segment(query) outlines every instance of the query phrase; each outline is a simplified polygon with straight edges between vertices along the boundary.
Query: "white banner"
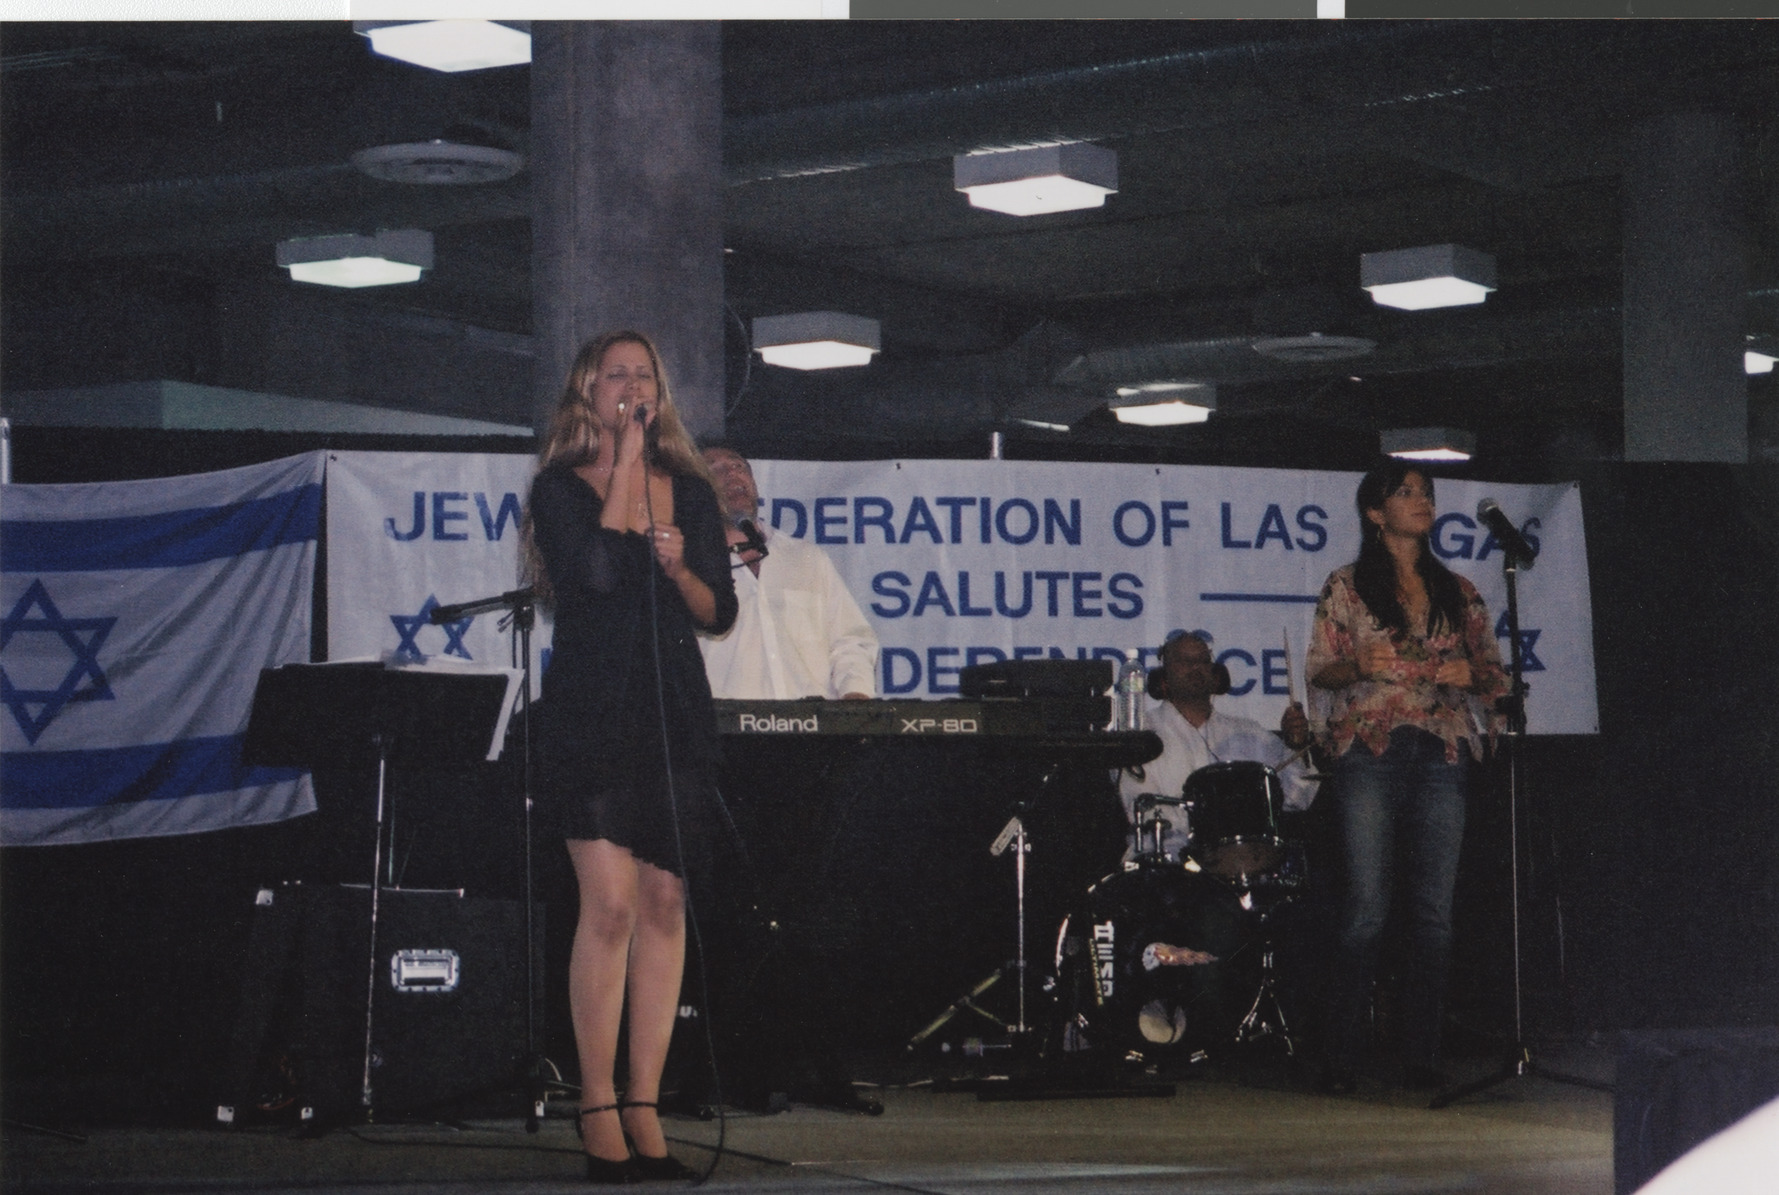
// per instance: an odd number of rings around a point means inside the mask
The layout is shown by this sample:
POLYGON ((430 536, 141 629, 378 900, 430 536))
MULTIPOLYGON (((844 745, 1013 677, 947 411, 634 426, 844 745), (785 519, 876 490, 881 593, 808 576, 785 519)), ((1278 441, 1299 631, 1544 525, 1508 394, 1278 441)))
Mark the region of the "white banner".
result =
MULTIPOLYGON (((889 697, 935 699, 955 695, 960 668, 997 659, 1120 657, 1134 647, 1153 665, 1156 648, 1173 628, 1208 632, 1235 685, 1219 706, 1274 725, 1285 703, 1288 676, 1303 693, 1303 656, 1316 597, 1328 572, 1352 560, 1358 549, 1357 474, 1213 467, 970 461, 799 462, 755 460, 764 522, 827 549, 883 641, 881 689, 889 697)), ((424 624, 431 607, 498 593, 516 585, 519 516, 533 466, 531 457, 339 453, 329 459, 329 650, 332 659, 400 650, 504 665, 508 646, 488 614, 449 628, 424 624)), ((1573 484, 1518 485, 1442 480, 1433 550, 1477 585, 1497 619, 1504 660, 1508 651, 1501 549, 1471 515, 1481 497, 1490 497, 1541 546, 1538 562, 1518 578, 1530 730, 1542 734, 1596 733, 1591 609, 1579 488, 1573 484)), ((541 652, 548 632, 541 624, 533 642, 541 652)))
POLYGON ((314 569, 320 520, 322 455, 316 452, 263 465, 193 476, 132 482, 4 487, 0 553, 0 702, 0 843, 46 845, 189 833, 278 821, 315 809, 308 776, 290 769, 248 768, 241 763, 241 746, 260 669, 309 658, 314 569))
MULTIPOLYGON (((502 667, 512 664, 512 641, 499 610, 433 626, 431 611, 517 589, 522 514, 536 460, 528 454, 474 454, 338 452, 328 454, 327 575, 328 659, 335 660, 396 655, 411 658, 435 657, 502 667)), ((533 638, 534 664, 549 639, 548 619, 540 616, 533 638)))
MULTIPOLYGON (((1000 658, 1115 658, 1136 647, 1153 666, 1156 648, 1171 629, 1208 631, 1216 657, 1229 666, 1235 688, 1218 705, 1273 726, 1284 708, 1288 676, 1303 694, 1303 657, 1317 594, 1328 573, 1356 557, 1359 541, 1357 474, 1215 467, 1017 462, 902 461, 834 463, 755 461, 764 521, 826 549, 876 627, 883 645, 882 690, 886 696, 934 698, 955 694, 961 667, 1000 658)), ((1447 565, 1475 582, 1496 617, 1504 662, 1508 653, 1501 549, 1471 515, 1482 497, 1492 497, 1541 549, 1535 567, 1518 575, 1519 602, 1530 732, 1544 734, 1597 733, 1589 583, 1578 485, 1515 485, 1439 480, 1433 549, 1447 565)))

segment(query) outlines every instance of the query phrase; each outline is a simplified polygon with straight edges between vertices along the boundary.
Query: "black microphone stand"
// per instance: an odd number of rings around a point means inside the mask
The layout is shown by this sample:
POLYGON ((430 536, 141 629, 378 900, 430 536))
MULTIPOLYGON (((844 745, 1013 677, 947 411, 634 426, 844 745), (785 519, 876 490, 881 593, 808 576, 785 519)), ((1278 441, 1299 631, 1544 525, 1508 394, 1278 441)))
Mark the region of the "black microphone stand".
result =
POLYGON ((1498 708, 1507 718, 1506 748, 1510 826, 1510 852, 1513 1019, 1513 1041, 1503 1065, 1485 1077, 1453 1087, 1434 1096, 1428 1108, 1439 1110, 1465 1097, 1513 1079, 1535 1077, 1601 1091, 1613 1091, 1612 1085, 1551 1070, 1539 1064, 1525 1038, 1523 1018, 1522 957, 1520 922, 1520 889, 1519 802, 1521 754, 1527 724, 1524 698, 1529 688, 1523 680, 1523 657, 1517 598, 1517 572, 1531 564, 1531 559, 1506 546, 1502 560, 1506 585, 1511 687, 1508 695, 1498 701, 1498 708))
POLYGON ((521 779, 524 873, 526 1076, 528 1112, 525 1128, 528 1133, 538 1133, 545 1112, 544 1061, 537 1043, 536 1008, 536 959, 538 944, 536 936, 532 774, 530 713, 532 686, 531 632, 535 624, 535 590, 528 586, 490 597, 433 609, 429 621, 440 625, 492 610, 508 610, 500 629, 510 630, 513 662, 522 675, 519 709, 521 732, 521 779))

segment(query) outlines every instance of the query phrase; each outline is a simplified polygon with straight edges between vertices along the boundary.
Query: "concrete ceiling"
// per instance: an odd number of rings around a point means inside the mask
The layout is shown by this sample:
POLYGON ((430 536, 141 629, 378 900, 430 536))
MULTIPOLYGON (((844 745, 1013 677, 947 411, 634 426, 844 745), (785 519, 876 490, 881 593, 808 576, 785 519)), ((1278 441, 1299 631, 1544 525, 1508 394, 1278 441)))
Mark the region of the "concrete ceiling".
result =
MULTIPOLYGON (((1779 331, 1775 100, 1779 93, 1779 27, 1770 22, 1190 22, 735 22, 724 26, 727 301, 733 312, 729 424, 736 438, 864 454, 892 444, 959 445, 1030 418, 1073 425, 1055 450, 1163 451, 1177 458, 1291 464, 1364 454, 1384 425, 1468 426, 1520 461, 1611 458, 1620 442, 1620 150, 1627 132, 1657 114, 1705 109, 1738 118, 1750 161, 1749 331, 1779 331), (953 153, 1061 139, 1089 139, 1118 151, 1121 190, 1100 210, 1022 219, 973 210, 950 186, 953 153), (1500 288, 1482 307, 1410 314, 1374 307, 1356 285, 1360 253, 1448 240, 1495 254, 1500 288), (881 319, 884 353, 869 368, 808 377, 749 363, 738 331, 752 316, 829 307, 881 319), (1139 433, 1115 424, 1101 406, 1117 382, 1186 377, 1218 385, 1218 416, 1201 428, 1139 433), (1254 351, 1257 338, 1317 334, 1365 337, 1377 348, 1355 359, 1288 363, 1254 351)), ((520 338, 531 331, 528 176, 481 187, 417 187, 373 181, 347 163, 355 149, 451 134, 526 150, 530 91, 526 67, 447 76, 378 59, 344 23, 10 24, 0 30, 0 156, 5 300, 14 311, 74 272, 173 276, 196 288, 268 283, 274 242, 285 237, 402 226, 434 230, 439 264, 422 284, 353 294, 350 303, 520 338)), ((8 371, 36 368, 8 352, 8 371)))

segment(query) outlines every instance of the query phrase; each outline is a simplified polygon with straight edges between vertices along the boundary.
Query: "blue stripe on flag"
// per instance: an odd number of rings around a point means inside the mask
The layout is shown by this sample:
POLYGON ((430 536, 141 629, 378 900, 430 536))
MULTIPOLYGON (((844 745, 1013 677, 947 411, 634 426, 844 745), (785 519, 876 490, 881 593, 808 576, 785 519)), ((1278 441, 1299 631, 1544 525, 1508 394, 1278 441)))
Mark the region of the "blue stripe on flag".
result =
POLYGON ((32 573, 180 567, 318 538, 322 487, 313 483, 268 496, 222 506, 186 509, 148 515, 105 518, 0 522, 0 571, 32 573))
POLYGON ((1218 592, 1200 593, 1200 600, 1206 602, 1234 602, 1314 604, 1318 601, 1317 595, 1308 595, 1218 592))
POLYGON ((19 752, 0 755, 0 809, 90 808, 116 803, 175 799, 293 780, 304 774, 299 768, 244 767, 241 761, 243 735, 227 735, 120 748, 43 752, 19 752))

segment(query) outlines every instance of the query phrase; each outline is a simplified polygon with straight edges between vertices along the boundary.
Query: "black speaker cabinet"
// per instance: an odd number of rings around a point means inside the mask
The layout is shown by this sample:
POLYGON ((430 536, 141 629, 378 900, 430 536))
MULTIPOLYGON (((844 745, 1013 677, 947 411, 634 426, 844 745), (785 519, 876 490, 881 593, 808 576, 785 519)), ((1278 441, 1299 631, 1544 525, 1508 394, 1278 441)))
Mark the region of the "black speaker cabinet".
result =
MULTIPOLYGON (((375 956, 371 952, 371 894, 368 887, 288 885, 259 891, 219 1120, 229 1121, 254 1106, 267 1082, 293 1087, 302 1104, 322 1121, 352 1120, 368 1107, 376 1112, 412 1112, 505 1087, 519 1093, 526 1067, 525 928, 521 902, 467 898, 455 891, 384 889, 379 893, 375 956), (369 1103, 366 1098, 367 995, 370 999, 369 1103)), ((541 1034, 543 975, 541 906, 533 981, 534 1021, 541 1034)))
POLYGON ((1732 1028, 1634 1031, 1623 1034, 1618 1055, 1614 1117, 1614 1184, 1617 1195, 1632 1193, 1688 1150, 1779 1095, 1779 1027, 1732 1028))

